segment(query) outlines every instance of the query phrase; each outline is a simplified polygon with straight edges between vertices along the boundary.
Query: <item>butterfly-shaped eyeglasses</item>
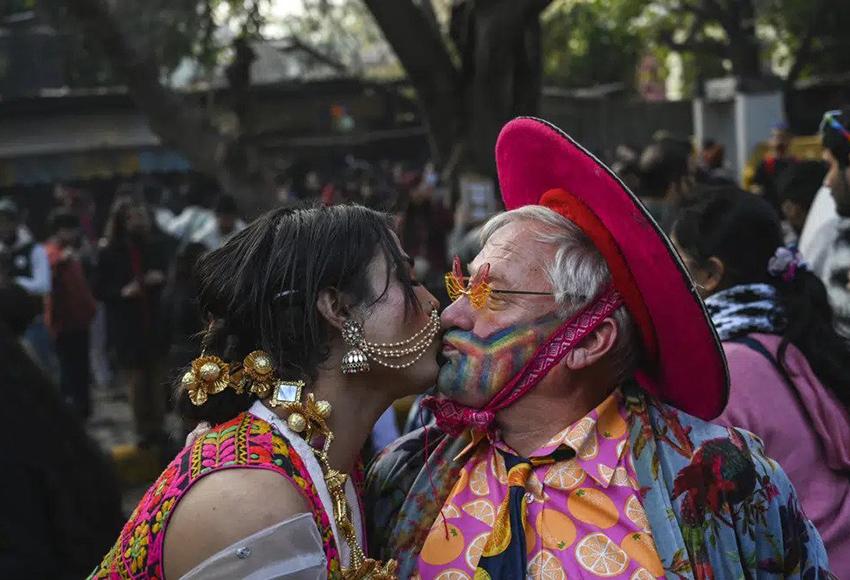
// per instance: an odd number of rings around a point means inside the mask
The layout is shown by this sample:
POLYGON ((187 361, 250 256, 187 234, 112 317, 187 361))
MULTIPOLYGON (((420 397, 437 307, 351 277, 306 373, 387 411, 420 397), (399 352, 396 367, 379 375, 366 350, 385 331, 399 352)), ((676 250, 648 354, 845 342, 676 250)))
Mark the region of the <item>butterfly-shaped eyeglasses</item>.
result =
POLYGON ((516 290, 506 290, 493 288, 489 281, 489 272, 490 266, 487 262, 481 266, 473 277, 464 277, 460 259, 456 256, 453 261, 453 270, 445 274, 446 287, 449 298, 453 302, 457 300, 462 296, 467 296, 472 306, 477 309, 484 308, 491 294, 527 295, 548 296, 554 296, 552 292, 540 292, 516 290))

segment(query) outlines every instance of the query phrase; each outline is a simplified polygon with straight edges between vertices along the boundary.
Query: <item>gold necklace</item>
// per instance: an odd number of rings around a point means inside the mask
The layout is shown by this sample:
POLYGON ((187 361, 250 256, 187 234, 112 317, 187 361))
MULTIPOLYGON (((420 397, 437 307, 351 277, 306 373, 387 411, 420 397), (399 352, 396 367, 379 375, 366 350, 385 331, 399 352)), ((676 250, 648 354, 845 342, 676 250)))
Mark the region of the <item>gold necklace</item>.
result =
POLYGON ((316 401, 313 393, 308 393, 303 402, 299 400, 281 402, 274 397, 268 401, 270 405, 291 412, 286 424, 296 432, 303 432, 303 436, 313 452, 320 465, 329 494, 332 499, 334 518, 338 528, 349 548, 351 561, 349 566, 342 569, 342 577, 346 580, 397 580, 397 562, 393 559, 385 563, 366 557, 358 541, 356 531, 352 522, 351 508, 345 493, 345 485, 349 476, 331 467, 328 460, 328 450, 335 436, 326 423, 333 407, 326 401, 316 401), (322 449, 316 449, 311 442, 318 437, 323 438, 322 449))

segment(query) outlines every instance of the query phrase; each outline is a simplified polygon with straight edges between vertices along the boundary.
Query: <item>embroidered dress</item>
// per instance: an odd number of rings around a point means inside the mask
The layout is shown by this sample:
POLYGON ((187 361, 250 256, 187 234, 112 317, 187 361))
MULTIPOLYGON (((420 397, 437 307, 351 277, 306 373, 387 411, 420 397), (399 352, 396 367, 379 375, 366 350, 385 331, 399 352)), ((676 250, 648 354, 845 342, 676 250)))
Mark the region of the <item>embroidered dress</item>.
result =
MULTIPOLYGON (((524 534, 528 578, 552 580, 574 577, 638 578, 643 579, 663 577, 664 571, 649 530, 649 524, 637 492, 638 486, 628 447, 627 414, 622 396, 616 391, 588 415, 563 430, 526 459, 531 467, 518 490, 526 510, 524 534), (559 451, 569 458, 558 460, 553 458, 559 451)), ((434 523, 419 556, 418 573, 423 580, 436 578, 447 569, 458 570, 457 578, 472 577, 478 567, 486 569, 489 576, 495 578, 492 567, 482 565, 479 559, 489 553, 486 547, 489 537, 501 537, 508 522, 509 484, 522 469, 507 470, 506 461, 519 464, 521 459, 502 441, 482 441, 462 469, 456 484, 434 523)), ((490 556, 494 561, 504 554, 511 557, 509 548, 490 556)), ((521 571, 514 570, 506 576, 522 575, 521 571)))
POLYGON ((141 500, 122 531, 115 545, 90 577, 94 579, 164 579, 163 554, 165 534, 170 517, 179 502, 194 484, 207 475, 224 469, 241 468, 263 469, 273 471, 288 479, 303 493, 309 504, 321 537, 327 564, 328 577, 333 578, 340 572, 340 560, 330 520, 302 458, 284 438, 274 431, 269 423, 245 411, 233 420, 215 427, 182 451, 169 465, 141 500))
MULTIPOLYGON (((801 509, 795 490, 780 466, 765 456, 761 442, 750 433, 707 423, 654 399, 635 386, 623 387, 627 416, 629 449, 640 489, 641 499, 666 577, 684 579, 732 578, 807 579, 832 578, 822 540, 801 509)), ((426 455, 424 430, 412 433, 382 453, 370 469, 367 479, 366 500, 371 544, 374 557, 396 556, 400 563, 399 577, 413 576, 418 566, 420 551, 467 462, 454 460, 469 443, 468 437, 450 438, 431 428, 426 455)), ((465 566, 458 580, 471 575, 465 566)))

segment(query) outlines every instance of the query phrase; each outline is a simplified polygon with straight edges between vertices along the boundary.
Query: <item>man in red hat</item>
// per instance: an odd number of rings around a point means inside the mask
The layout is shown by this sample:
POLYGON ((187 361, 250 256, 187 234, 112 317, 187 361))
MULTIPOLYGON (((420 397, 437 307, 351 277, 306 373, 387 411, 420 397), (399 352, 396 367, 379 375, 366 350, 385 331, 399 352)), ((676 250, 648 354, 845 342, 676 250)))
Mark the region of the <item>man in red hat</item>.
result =
POLYGON ((611 172, 560 130, 540 120, 524 118, 509 123, 501 133, 495 154, 506 211, 484 226, 482 250, 465 271, 458 259, 445 279, 452 302, 443 313, 444 337, 438 396, 424 403, 436 414, 437 426, 411 433, 382 454, 371 468, 366 485, 371 545, 376 556, 398 558, 401 576, 438 580, 601 577, 633 580, 654 578, 831 577, 821 538, 801 510, 794 490, 780 466, 764 456, 761 442, 750 433, 709 424, 725 407, 729 379, 722 350, 694 286, 667 238, 642 206, 611 172))

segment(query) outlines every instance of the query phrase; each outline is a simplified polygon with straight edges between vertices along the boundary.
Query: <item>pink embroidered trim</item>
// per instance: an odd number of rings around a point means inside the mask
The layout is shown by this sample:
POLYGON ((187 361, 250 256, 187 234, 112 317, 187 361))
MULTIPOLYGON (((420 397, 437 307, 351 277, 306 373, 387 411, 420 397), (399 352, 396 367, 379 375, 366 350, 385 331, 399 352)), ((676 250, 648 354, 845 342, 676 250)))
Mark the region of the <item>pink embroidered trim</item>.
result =
POLYGON ((536 386, 565 355, 590 333, 607 317, 623 304, 623 300, 618 291, 611 286, 606 289, 597 300, 587 306, 557 329, 549 339, 538 347, 530 361, 503 387, 483 409, 475 409, 444 398, 426 397, 423 401, 423 406, 434 412, 438 427, 446 433, 456 436, 468 429, 488 432, 492 427, 496 412, 513 404, 536 386))

